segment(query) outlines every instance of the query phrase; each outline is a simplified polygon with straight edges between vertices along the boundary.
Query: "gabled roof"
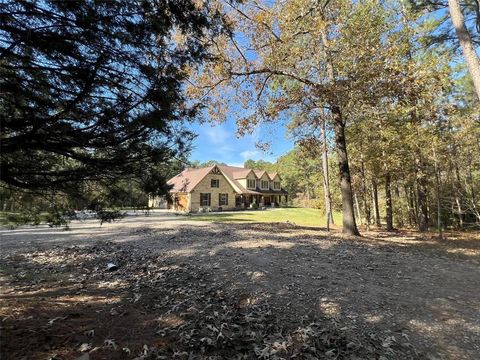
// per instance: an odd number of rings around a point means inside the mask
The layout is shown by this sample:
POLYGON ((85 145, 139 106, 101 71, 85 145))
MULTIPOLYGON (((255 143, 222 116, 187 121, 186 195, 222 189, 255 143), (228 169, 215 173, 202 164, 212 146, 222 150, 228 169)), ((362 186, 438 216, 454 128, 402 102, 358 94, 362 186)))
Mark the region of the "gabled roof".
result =
POLYGON ((266 172, 267 171, 261 170, 253 170, 255 174, 258 177, 256 178, 261 178, 266 172))
POLYGON ((267 174, 270 179, 270 180, 274 180, 275 177, 278 176, 280 177, 277 172, 272 172, 274 173, 269 173, 267 174))
MULTIPOLYGON (((245 179, 249 174, 253 172, 253 170, 245 168, 240 169, 242 170, 234 170, 232 171, 232 175, 234 179, 245 179)), ((236 166, 235 169, 237 169, 236 166)), ((231 168, 233 168, 232 166, 231 168)))
POLYGON ((179 174, 174 177, 167 182, 168 185, 173 185, 171 192, 189 192, 216 166, 214 165, 209 167, 194 169, 196 168, 188 168, 183 171, 179 174))
MULTIPOLYGON (((166 183, 173 186, 170 192, 191 192, 200 181, 216 167, 223 175, 234 189, 236 192, 244 194, 262 194, 262 192, 245 188, 238 180, 241 179, 245 179, 252 171, 257 178, 261 178, 265 173, 272 181, 278 173, 273 173, 269 174, 262 170, 254 170, 238 167, 223 165, 213 165, 208 167, 195 169, 195 168, 186 169, 166 183)), ((267 192, 286 193, 283 189, 281 190, 270 190, 267 192)))
POLYGON ((240 193, 259 194, 254 190, 246 189, 237 179, 243 179, 253 170, 242 168, 230 166, 220 165, 218 167, 224 175, 240 193))

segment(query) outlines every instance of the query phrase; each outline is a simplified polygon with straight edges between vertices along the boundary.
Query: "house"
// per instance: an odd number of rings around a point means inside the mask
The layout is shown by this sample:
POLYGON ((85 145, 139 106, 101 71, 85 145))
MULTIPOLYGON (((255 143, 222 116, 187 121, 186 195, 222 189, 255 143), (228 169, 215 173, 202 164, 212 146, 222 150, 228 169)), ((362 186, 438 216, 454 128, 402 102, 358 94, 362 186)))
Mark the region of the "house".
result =
POLYGON ((207 167, 194 169, 190 168, 185 170, 167 182, 172 186, 170 192, 171 198, 169 202, 169 208, 179 211, 196 212, 204 210, 209 211, 228 210, 248 208, 256 204, 260 207, 267 206, 277 206, 288 203, 288 193, 281 186, 281 179, 280 174, 223 165, 214 165, 207 167))

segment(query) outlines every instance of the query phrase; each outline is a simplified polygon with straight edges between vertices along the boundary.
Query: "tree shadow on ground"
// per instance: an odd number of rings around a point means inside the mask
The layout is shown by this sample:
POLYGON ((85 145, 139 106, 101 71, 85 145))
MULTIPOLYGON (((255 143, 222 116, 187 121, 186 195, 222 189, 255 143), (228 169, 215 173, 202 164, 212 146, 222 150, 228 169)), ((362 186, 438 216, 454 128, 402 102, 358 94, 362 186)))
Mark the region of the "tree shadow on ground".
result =
POLYGON ((5 257, 2 262, 2 345, 2 357, 11 358, 44 359, 47 355, 65 359, 80 355, 79 346, 90 347, 91 359, 130 359, 140 355, 186 358, 192 353, 200 357, 215 356, 226 359, 242 353, 249 358, 267 357, 328 358, 422 358, 433 356, 455 359, 474 359, 479 350, 480 304, 479 269, 474 262, 448 255, 456 244, 449 244, 447 248, 435 245, 427 253, 418 241, 407 238, 389 242, 383 235, 352 238, 337 234, 328 234, 320 230, 283 224, 216 224, 208 227, 184 226, 159 229, 139 228, 120 242, 100 242, 81 247, 62 246, 50 249, 19 252, 5 257), (110 272, 104 268, 109 261, 118 265, 118 270, 110 272))

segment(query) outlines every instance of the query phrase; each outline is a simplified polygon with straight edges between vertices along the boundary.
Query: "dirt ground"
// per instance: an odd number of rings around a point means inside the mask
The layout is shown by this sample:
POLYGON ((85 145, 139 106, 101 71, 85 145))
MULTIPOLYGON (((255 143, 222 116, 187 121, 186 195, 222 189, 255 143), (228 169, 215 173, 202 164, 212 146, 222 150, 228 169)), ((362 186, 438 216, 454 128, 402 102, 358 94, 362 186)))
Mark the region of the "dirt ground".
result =
POLYGON ((447 234, 447 240, 440 241, 429 234, 366 232, 362 238, 351 238, 314 228, 299 227, 292 224, 235 224, 196 222, 163 213, 148 217, 129 217, 116 223, 100 226, 93 220, 73 223, 69 231, 44 227, 0 231, 1 241, 0 307, 1 327, 1 359, 113 359, 448 359, 480 359, 480 234, 447 234), (108 271, 107 264, 111 262, 118 267, 108 271))

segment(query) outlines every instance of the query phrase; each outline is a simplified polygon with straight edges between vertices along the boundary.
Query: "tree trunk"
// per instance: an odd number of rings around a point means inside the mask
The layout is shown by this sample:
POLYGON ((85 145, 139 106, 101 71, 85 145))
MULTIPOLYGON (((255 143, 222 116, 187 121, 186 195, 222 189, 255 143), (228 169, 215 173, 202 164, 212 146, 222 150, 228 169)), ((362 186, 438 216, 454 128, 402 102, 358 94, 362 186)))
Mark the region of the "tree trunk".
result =
POLYGON ((411 206, 413 210, 414 220, 416 226, 418 227, 418 217, 419 219, 418 212, 418 204, 416 196, 416 191, 415 184, 411 186, 410 191, 411 206))
POLYGON ((357 217, 359 221, 360 225, 363 225, 362 216, 358 199, 357 193, 355 191, 354 195, 354 199, 357 212, 357 217))
POLYGON ((460 5, 459 0, 448 0, 450 16, 462 49, 466 63, 473 81, 477 96, 480 101, 480 62, 474 47, 469 33, 465 25, 465 20, 460 5))
POLYGON ((330 224, 334 224, 331 200, 331 196, 329 184, 329 177, 328 156, 328 152, 326 140, 326 121, 325 118, 322 122, 322 130, 321 128, 322 136, 322 161, 323 179, 323 183, 325 203, 325 207, 327 226, 328 231, 330 227, 330 224))
POLYGON ((386 205, 386 230, 389 231, 393 231, 393 216, 392 205, 391 184, 391 176, 389 172, 387 172, 385 176, 385 197, 386 205))
POLYGON ((417 222, 419 231, 428 231, 428 206, 426 184, 426 175, 424 171, 423 162, 418 157, 416 160, 416 178, 417 186, 418 218, 417 222))
POLYGON ((463 227, 463 214, 462 207, 460 202, 461 192, 460 190, 461 184, 460 176, 457 163, 456 165, 455 163, 455 176, 456 180, 455 189, 455 203, 456 203, 459 220, 459 225, 462 230, 463 227))
POLYGON ((403 189, 405 196, 405 198, 407 209, 408 222, 410 226, 413 226, 414 224, 414 214, 413 210, 411 206, 411 200, 409 194, 409 190, 406 184, 404 184, 403 189))
MULTIPOLYGON (((305 191, 306 195, 307 207, 310 206, 310 190, 308 182, 305 185, 305 191)), ((307 178, 307 176, 309 175, 305 174, 305 178, 307 178)))
POLYGON ((362 185, 363 199, 365 216, 366 228, 368 232, 370 230, 371 218, 371 210, 368 198, 367 183, 365 168, 365 165, 363 159, 363 154, 362 152, 361 159, 361 163, 362 185))
POLYGON ((375 179, 372 179, 372 197, 374 208, 375 223, 379 228, 381 225, 381 221, 379 208, 378 197, 378 187, 375 179))
POLYGON ((332 105, 331 108, 333 120, 335 135, 336 150, 337 154, 340 178, 340 183, 342 198, 342 216, 343 218, 342 223, 343 227, 342 232, 352 235, 360 235, 355 220, 353 200, 352 194, 351 181, 345 137, 345 125, 342 118, 342 114, 339 105, 332 105))
POLYGON ((463 213, 462 208, 459 197, 457 195, 455 198, 455 203, 456 203, 459 220, 459 226, 461 230, 463 227, 463 213))
POLYGON ((434 165, 435 175, 436 192, 437 202, 437 227, 439 235, 439 238, 442 239, 443 237, 442 227, 441 214, 441 209, 440 188, 440 179, 438 166, 436 152, 434 146, 433 148, 434 165))
POLYGON ((394 183, 395 195, 398 201, 398 216, 396 216, 397 227, 399 228, 403 228, 404 226, 404 211, 402 203, 400 200, 400 190, 398 185, 398 181, 395 180, 394 183))
POLYGON ((429 226, 428 221, 428 209, 427 196, 426 191, 423 185, 419 184, 418 186, 417 193, 418 207, 419 205, 418 214, 418 230, 421 231, 427 231, 429 226))
MULTIPOLYGON (((342 232, 348 234, 358 236, 360 235, 355 220, 350 174, 345 135, 345 124, 342 116, 342 112, 336 95, 334 92, 330 94, 330 107, 332 115, 332 119, 334 127, 336 151, 338 159, 341 192, 342 196, 342 232)), ((332 63, 327 34, 326 30, 322 28, 321 33, 322 46, 327 59, 327 64, 326 64, 328 80, 331 85, 334 85, 336 81, 335 74, 335 70, 332 63)))
POLYGON ((480 224, 480 212, 478 208, 477 210, 477 199, 476 201, 477 196, 474 184, 472 170, 472 158, 470 158, 470 160, 468 164, 468 180, 470 184, 470 188, 471 194, 470 199, 471 205, 471 209, 473 212, 476 218, 476 225, 480 224))

